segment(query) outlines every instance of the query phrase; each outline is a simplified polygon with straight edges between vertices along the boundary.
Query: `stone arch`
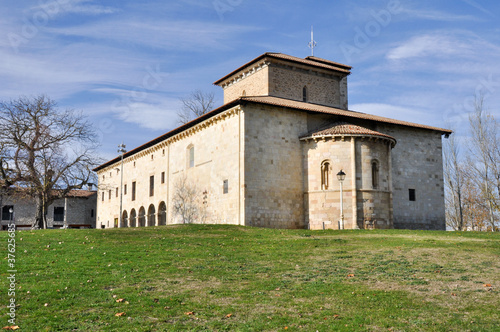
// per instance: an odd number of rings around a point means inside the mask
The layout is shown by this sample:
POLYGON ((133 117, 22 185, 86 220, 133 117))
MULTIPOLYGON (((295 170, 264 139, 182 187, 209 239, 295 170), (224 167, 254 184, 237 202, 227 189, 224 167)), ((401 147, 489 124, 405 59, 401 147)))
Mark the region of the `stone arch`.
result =
POLYGON ((148 209, 147 220, 147 226, 155 226, 156 222, 156 212, 154 204, 151 204, 148 209))
POLYGON ((130 213, 130 218, 129 223, 130 227, 136 227, 136 210, 134 209, 132 209, 130 213))
POLYGON ((164 201, 163 201, 161 202, 160 202, 158 210, 158 225, 166 225, 166 205, 164 201))
POLYGON ((139 210, 138 217, 138 227, 145 227, 146 223, 145 213, 145 209, 142 205, 139 210))
POLYGON ((128 227, 128 215, 126 210, 125 209, 122 213, 122 216, 121 223, 120 227, 128 227))
POLYGON ((323 160, 321 164, 321 189, 324 190, 328 190, 329 186, 330 186, 331 176, 331 164, 330 160, 323 160))

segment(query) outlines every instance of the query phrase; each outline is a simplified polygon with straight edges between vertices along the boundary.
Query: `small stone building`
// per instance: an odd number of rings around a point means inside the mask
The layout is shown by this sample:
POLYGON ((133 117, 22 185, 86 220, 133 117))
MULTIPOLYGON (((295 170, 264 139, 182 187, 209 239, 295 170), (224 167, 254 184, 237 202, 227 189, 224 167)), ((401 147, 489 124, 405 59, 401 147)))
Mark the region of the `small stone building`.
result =
POLYGON ((122 164, 120 156, 96 168, 99 179, 97 207, 97 227, 137 227, 186 222, 175 209, 180 195, 191 190, 195 215, 191 222, 227 224, 280 228, 338 229, 375 228, 445 229, 442 153, 442 135, 449 136, 450 130, 357 112, 348 109, 347 77, 352 73, 349 66, 311 56, 304 59, 278 53, 265 53, 214 82, 224 90, 224 105, 192 121, 124 154, 122 164), (341 190, 337 175, 341 170, 345 175, 341 190))
MULTIPOLYGON (((89 190, 71 190, 65 197, 57 200, 47 208, 47 228, 61 228, 65 226, 72 228, 96 228, 96 206, 97 192, 89 190)), ((22 190, 16 189, 11 189, 9 194, 2 196, 1 205, 1 229, 6 229, 11 217, 17 228, 31 228, 35 218, 36 212, 36 204, 33 198, 22 194, 22 190), (10 213, 11 208, 13 213, 10 213)))

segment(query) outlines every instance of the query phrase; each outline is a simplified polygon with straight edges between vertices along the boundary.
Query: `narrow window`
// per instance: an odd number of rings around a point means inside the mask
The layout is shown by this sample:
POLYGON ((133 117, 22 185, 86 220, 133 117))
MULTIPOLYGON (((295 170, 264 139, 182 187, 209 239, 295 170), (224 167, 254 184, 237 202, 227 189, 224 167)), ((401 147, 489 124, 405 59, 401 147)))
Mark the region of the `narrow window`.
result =
POLYGON ((162 155, 165 156, 165 149, 162 150, 162 155))
POLYGON ((152 153, 151 158, 151 160, 154 160, 154 155, 152 153))
POLYGON ((123 192, 125 196, 127 193, 127 184, 124 185, 124 189, 123 192))
POLYGON ((102 192, 102 201, 104 201, 104 198, 105 194, 106 193, 102 192))
POLYGON ((135 201, 136 193, 136 182, 134 182, 136 181, 132 182, 132 195, 131 193, 132 197, 131 200, 134 201, 135 201))
POLYGON ((108 195, 108 199, 110 200, 112 196, 112 192, 113 191, 109 190, 108 195))
POLYGON ((375 160, 373 161, 372 162, 372 187, 373 189, 377 189, 379 186, 379 166, 377 161, 375 160))
POLYGON ((246 90, 243 90, 242 93, 242 97, 245 97, 246 95, 246 90))
POLYGON ((227 194, 228 192, 228 180, 224 180, 223 183, 223 194, 227 194))
POLYGON ((150 176, 150 181, 149 192, 149 196, 154 196, 154 175, 152 176, 150 176))
POLYGON ((64 221, 64 207, 54 207, 54 216, 53 221, 57 221, 59 222, 64 221))
POLYGON ((95 217, 94 216, 94 209, 91 209, 91 218, 95 217))
POLYGON ((161 184, 164 184, 165 182, 165 172, 162 172, 161 175, 161 184))
POLYGON ((102 179, 105 180, 105 175, 104 176, 103 174, 102 179))
POLYGON ((306 102, 307 102, 307 96, 308 98, 307 93, 307 88, 305 85, 303 88, 303 101, 306 102))
POLYGON ((409 200, 412 201, 416 201, 416 194, 415 189, 409 189, 409 200))
POLYGON ((323 162, 321 168, 321 186, 322 190, 327 190, 329 186, 329 179, 330 167, 330 163, 326 161, 327 162, 323 162))
POLYGON ((112 172, 110 172, 110 179, 112 176, 112 172))
POLYGON ((192 146, 191 145, 188 149, 188 168, 190 168, 194 167, 194 147, 192 146))
POLYGON ((119 192, 119 188, 117 186, 116 191, 116 192, 115 196, 118 197, 119 192))

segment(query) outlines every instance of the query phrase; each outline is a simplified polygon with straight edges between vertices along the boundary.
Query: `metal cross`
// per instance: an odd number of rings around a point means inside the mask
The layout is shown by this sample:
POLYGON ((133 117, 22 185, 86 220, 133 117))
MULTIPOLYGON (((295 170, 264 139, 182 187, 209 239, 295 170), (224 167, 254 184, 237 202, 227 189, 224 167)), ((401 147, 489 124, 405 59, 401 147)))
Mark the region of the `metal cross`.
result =
POLYGON ((316 41, 314 41, 313 32, 313 26, 311 26, 311 40, 308 44, 308 47, 311 48, 311 56, 314 56, 314 49, 317 45, 316 41))

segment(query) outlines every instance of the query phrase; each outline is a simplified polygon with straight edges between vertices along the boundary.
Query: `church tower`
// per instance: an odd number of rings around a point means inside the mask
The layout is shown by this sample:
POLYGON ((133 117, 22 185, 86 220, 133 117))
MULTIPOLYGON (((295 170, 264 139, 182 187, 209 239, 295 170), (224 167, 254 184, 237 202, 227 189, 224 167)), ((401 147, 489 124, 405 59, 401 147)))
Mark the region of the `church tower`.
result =
POLYGON ((279 53, 266 53, 235 70, 214 83, 224 89, 224 103, 228 103, 240 97, 253 96, 268 96, 338 108, 348 110, 347 79, 352 67, 313 56, 309 56, 304 59, 279 53))

